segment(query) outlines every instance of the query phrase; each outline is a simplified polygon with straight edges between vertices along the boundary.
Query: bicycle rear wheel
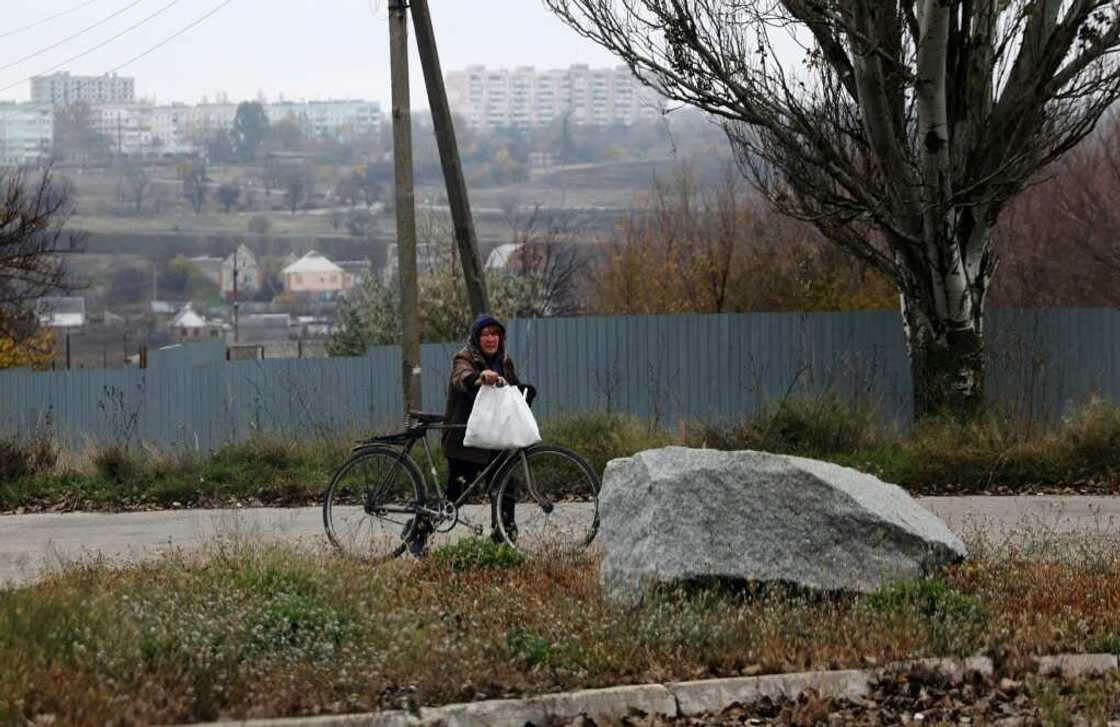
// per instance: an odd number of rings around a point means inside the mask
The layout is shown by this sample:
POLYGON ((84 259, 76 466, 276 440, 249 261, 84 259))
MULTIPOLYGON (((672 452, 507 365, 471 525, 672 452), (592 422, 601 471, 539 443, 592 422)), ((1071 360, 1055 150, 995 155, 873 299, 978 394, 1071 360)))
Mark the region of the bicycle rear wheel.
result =
POLYGON ((323 506, 324 525, 330 542, 340 551, 349 557, 378 562, 400 555, 415 532, 417 513, 421 500, 421 476, 407 455, 388 447, 375 446, 361 449, 336 471, 324 495, 323 506))
POLYGON ((595 537, 599 526, 598 505, 599 480, 588 463, 572 451, 556 445, 538 444, 523 450, 513 457, 498 475, 495 507, 499 508, 498 528, 507 543, 523 552, 536 555, 558 555, 579 553, 585 550, 595 537), (508 519, 508 506, 513 503, 513 521, 508 519))

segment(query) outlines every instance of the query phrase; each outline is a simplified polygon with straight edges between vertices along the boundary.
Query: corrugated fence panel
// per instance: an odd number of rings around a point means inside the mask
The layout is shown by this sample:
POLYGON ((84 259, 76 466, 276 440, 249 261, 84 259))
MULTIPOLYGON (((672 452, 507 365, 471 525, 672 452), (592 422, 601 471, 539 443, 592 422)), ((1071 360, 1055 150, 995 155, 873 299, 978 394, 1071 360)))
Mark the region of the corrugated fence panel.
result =
MULTIPOLYGON (((573 410, 623 410, 667 425, 678 419, 738 420, 791 392, 833 392, 857 399, 871 398, 888 414, 904 422, 912 415, 910 367, 898 312, 874 312, 599 317, 510 321, 509 346, 523 380, 538 386, 537 414, 546 417, 573 410)), ((92 439, 151 441, 168 447, 209 449, 265 431, 291 436, 377 431, 398 427, 401 421, 400 354, 396 346, 372 347, 364 357, 226 362, 215 345, 158 351, 156 366, 144 370, 0 371, 0 436, 26 437, 47 426, 73 447, 92 439)), ((1120 395, 1120 312, 1110 309, 992 311, 987 320, 988 396, 1010 416, 1053 419, 1094 394, 1114 400, 1120 395)), ((421 358, 425 410, 443 410, 450 360, 462 343, 425 344, 421 358)))

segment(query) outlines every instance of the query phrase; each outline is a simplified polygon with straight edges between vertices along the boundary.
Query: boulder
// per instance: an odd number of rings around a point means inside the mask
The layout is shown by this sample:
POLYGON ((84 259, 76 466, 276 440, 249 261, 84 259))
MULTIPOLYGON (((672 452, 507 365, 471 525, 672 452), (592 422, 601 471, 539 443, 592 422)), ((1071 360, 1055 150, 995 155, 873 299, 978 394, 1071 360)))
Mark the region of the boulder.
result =
POLYGON ((919 578, 966 556, 965 545, 945 524, 897 486, 851 469, 810 459, 750 451, 727 452, 670 447, 611 461, 605 470, 600 498, 601 584, 610 599, 637 605, 651 587, 716 580, 723 582, 777 582, 815 590, 870 592, 889 582, 919 578))

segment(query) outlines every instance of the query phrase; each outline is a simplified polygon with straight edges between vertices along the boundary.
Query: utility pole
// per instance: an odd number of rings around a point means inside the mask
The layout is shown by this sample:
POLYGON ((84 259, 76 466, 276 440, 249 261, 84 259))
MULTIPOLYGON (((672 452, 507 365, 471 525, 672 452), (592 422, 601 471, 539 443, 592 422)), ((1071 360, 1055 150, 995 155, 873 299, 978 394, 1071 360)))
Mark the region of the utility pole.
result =
POLYGON ((422 408, 420 344, 416 242, 415 195, 413 180, 411 123, 408 60, 408 20, 406 0, 390 0, 388 7, 389 15, 393 134, 394 140, 396 222, 401 301, 400 306, 402 324, 402 381, 404 414, 422 408))
POLYGON ((233 313, 234 343, 239 343, 239 311, 238 288, 239 266, 239 248, 235 248, 233 264, 233 313))
POLYGON ((475 316, 489 311, 489 304, 484 273, 479 252, 477 235, 474 225, 448 100, 429 8, 428 0, 412 0, 411 6, 419 54, 421 59, 430 108, 444 175, 457 243, 472 312, 475 316))

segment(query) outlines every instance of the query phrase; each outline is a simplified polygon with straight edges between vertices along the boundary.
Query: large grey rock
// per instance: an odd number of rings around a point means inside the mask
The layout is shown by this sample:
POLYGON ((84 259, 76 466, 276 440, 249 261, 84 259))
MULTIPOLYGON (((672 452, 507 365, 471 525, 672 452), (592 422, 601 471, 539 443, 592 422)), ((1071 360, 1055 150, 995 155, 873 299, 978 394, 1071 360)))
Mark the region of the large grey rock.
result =
POLYGON ((812 589, 870 592, 889 582, 920 577, 967 555, 964 544, 944 524, 900 488, 854 470, 814 460, 749 451, 727 452, 669 447, 610 462, 605 470, 600 498, 601 582, 609 598, 637 604, 652 586, 711 579, 738 581, 781 582, 812 589))

